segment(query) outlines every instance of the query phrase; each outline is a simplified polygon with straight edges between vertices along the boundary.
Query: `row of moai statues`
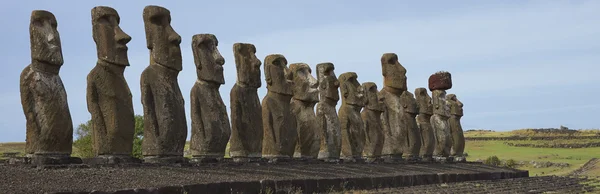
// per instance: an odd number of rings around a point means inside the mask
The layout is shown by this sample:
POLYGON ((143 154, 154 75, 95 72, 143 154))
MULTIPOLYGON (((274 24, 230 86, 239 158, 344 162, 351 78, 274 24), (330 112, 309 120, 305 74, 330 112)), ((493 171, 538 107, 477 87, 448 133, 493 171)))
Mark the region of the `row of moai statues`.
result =
MULTIPOLYGON (((460 123, 462 104, 453 94, 446 96, 444 91, 451 88, 450 73, 440 72, 430 76, 429 89, 433 91, 433 104, 425 88, 416 88, 416 100, 406 87, 406 69, 398 62, 397 54, 387 53, 381 57, 384 85, 380 92, 374 82, 359 83, 355 72, 344 73, 337 77, 332 63, 317 64, 317 80, 312 75, 310 65, 303 63, 294 63, 289 65, 285 57, 279 54, 268 55, 264 60, 264 72, 268 93, 260 103, 257 90, 261 87, 261 62, 256 56, 256 46, 246 43, 235 43, 233 48, 238 78, 230 93, 231 121, 219 92, 219 87, 225 83, 223 72, 224 59, 219 52, 217 38, 211 34, 197 34, 192 37, 192 46, 198 79, 191 90, 191 162, 214 162, 223 159, 228 141, 230 156, 236 161, 250 161, 266 158, 272 161, 284 160, 294 157, 294 153, 302 158, 335 161, 342 159, 353 161, 365 159, 375 161, 379 159, 401 160, 404 153, 408 160, 456 157, 461 157, 464 149, 464 140, 460 123), (335 108, 341 97, 342 103, 338 113, 335 108)), ((32 62, 21 74, 21 99, 27 122, 26 153, 36 163, 73 163, 72 152, 73 128, 65 89, 58 74, 63 62, 57 21, 51 12, 40 10, 32 11, 30 27, 32 62)), ((182 70, 181 38, 171 27, 170 11, 160 6, 145 6, 143 13, 147 44, 150 54, 150 64, 142 73, 140 84, 144 118, 144 135, 142 148, 145 163, 184 163, 184 148, 188 132, 183 97, 176 78, 182 70)), ((92 137, 96 163, 137 162, 131 155, 135 124, 131 92, 123 74, 129 64, 126 44, 132 39, 119 26, 120 19, 116 9, 99 5, 92 9, 93 38, 97 46, 98 61, 87 77, 87 106, 92 118, 92 137)))

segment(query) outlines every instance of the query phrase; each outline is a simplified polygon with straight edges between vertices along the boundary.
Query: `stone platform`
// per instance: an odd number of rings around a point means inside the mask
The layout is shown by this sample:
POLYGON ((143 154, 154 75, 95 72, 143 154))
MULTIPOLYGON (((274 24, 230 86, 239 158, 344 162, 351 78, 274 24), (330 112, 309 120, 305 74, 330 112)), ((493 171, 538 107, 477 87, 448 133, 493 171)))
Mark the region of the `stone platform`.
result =
POLYGON ((470 181, 479 180, 489 180, 528 177, 528 172, 512 169, 488 166, 480 163, 410 163, 406 162, 390 163, 333 163, 292 161, 281 163, 268 163, 264 162, 250 163, 225 162, 210 164, 144 164, 39 166, 17 165, 0 165, 0 191, 10 193, 118 193, 122 194, 135 193, 287 193, 300 190, 304 193, 325 192, 355 189, 363 190, 470 181))

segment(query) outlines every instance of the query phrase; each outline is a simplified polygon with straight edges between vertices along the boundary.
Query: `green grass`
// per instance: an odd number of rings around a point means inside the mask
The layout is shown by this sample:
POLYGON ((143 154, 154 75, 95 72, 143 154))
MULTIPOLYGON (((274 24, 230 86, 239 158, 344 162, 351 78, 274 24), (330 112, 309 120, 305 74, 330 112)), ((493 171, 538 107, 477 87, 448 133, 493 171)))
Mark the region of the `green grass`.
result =
MULTIPOLYGON (((468 154, 468 161, 474 161, 478 159, 484 160, 489 157, 494 155, 498 157, 502 160, 512 159, 518 162, 523 160, 527 165, 518 168, 526 170, 529 170, 530 176, 557 175, 566 175, 584 164, 592 158, 600 158, 600 147, 571 149, 567 148, 540 148, 518 147, 513 147, 503 144, 504 141, 467 141, 465 150, 468 154), (555 163, 569 163, 571 166, 564 168, 553 167, 545 168, 535 168, 528 163, 533 160, 538 162, 547 161, 555 163)), ((529 141, 521 141, 525 143, 529 141)))

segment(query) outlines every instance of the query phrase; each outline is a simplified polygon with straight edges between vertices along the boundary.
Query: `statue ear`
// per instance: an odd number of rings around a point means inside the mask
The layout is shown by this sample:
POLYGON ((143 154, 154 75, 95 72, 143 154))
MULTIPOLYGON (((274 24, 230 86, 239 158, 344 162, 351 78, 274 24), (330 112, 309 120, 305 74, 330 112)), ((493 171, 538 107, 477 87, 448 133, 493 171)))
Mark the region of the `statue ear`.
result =
POLYGON ((342 84, 343 90, 342 89, 344 98, 347 98, 349 94, 348 93, 348 88, 347 84, 342 84))

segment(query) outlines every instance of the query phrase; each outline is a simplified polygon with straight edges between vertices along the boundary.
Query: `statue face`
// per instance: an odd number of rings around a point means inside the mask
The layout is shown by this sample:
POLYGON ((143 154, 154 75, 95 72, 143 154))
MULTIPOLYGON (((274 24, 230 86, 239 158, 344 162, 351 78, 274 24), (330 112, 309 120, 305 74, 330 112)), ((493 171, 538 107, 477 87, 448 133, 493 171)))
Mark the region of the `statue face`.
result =
POLYGON ((447 96, 447 103, 450 108, 450 112, 452 115, 463 116, 463 104, 462 102, 458 100, 455 94, 450 94, 448 95, 447 96))
POLYGON ((236 66, 237 72, 237 82, 252 88, 257 88, 261 87, 261 74, 260 70, 261 62, 255 55, 256 49, 254 45, 246 43, 235 43, 233 47, 236 66))
POLYGON ((384 86, 402 90, 404 91, 407 90, 407 84, 406 69, 399 63, 397 54, 392 53, 387 53, 382 56, 381 60, 382 68, 382 72, 384 79, 384 86))
POLYGON ((151 61, 165 67, 178 71, 182 71, 182 57, 180 48, 181 38, 173 29, 170 23, 171 21, 170 11, 162 7, 156 6, 145 6, 143 14, 148 50, 150 48, 151 61))
POLYGON ((51 65, 58 66, 62 66, 63 62, 63 58, 59 33, 57 30, 57 21, 54 15, 50 12, 42 10, 34 10, 31 15, 30 26, 30 34, 31 52, 32 60, 40 61, 51 65))
POLYGON ((426 88, 418 88, 416 89, 415 90, 415 94, 419 109, 419 113, 424 114, 429 114, 429 115, 433 114, 433 107, 432 100, 428 93, 426 88))
POLYGON ((348 104, 360 106, 364 106, 364 90, 361 86, 359 82, 357 81, 357 77, 356 73, 352 72, 343 73, 340 77, 339 76, 341 91, 343 98, 343 103, 348 104))
POLYGON ((415 99, 413 94, 408 91, 405 91, 401 94, 400 99, 400 104, 403 106, 404 112, 410 113, 415 115, 418 114, 418 110, 417 103, 415 99))
POLYGON ((320 97, 322 99, 328 98, 336 102, 339 101, 339 94, 338 89, 340 84, 334 72, 334 65, 331 63, 321 63, 317 65, 317 73, 319 89, 320 97))
POLYGON ((128 49, 126 45, 132 38, 124 32, 122 30, 119 26, 120 18, 116 10, 109 7, 99 6, 92 9, 92 15, 93 37, 97 47, 97 54, 99 59, 107 62, 113 64, 125 66, 129 66, 127 51, 128 49))
POLYGON ((224 59, 220 53, 217 48, 218 44, 217 38, 212 34, 198 34, 193 36, 192 44, 192 48, 194 55, 194 59, 198 73, 198 78, 205 81, 214 82, 220 84, 225 84, 223 72, 224 59))
POLYGON ((446 91, 444 90, 434 90, 432 93, 433 106, 434 110, 434 114, 438 114, 444 116, 449 116, 449 106, 447 106, 446 101, 446 91))
POLYGON ((308 64, 302 63, 295 63, 290 65, 290 71, 292 75, 293 79, 293 90, 294 98, 302 101, 313 102, 318 102, 319 100, 318 81, 311 75, 312 71, 308 64))
POLYGON ((371 82, 366 82, 362 84, 362 88, 364 89, 365 97, 365 107, 372 110, 383 111, 384 106, 383 102, 383 98, 378 97, 378 91, 377 86, 375 83, 371 82))
POLYGON ((268 91, 286 95, 292 95, 292 77, 287 66, 287 59, 283 55, 277 54, 273 54, 267 56, 264 61, 265 63, 264 67, 265 69, 265 78, 267 83, 267 87, 268 91))

